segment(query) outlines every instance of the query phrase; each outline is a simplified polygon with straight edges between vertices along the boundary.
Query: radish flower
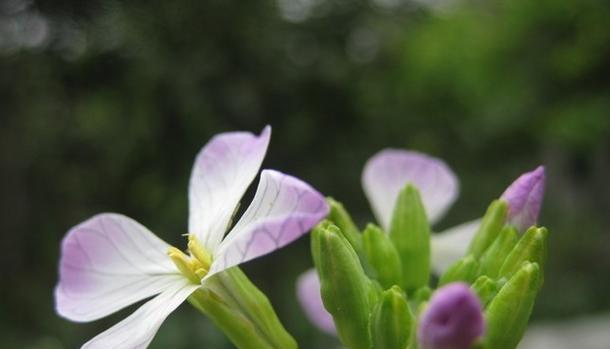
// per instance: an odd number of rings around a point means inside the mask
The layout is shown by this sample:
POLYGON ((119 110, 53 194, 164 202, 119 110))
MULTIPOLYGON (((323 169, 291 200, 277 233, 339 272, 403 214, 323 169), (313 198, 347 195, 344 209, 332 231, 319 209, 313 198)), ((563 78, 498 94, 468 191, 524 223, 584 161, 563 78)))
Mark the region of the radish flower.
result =
POLYGON ((167 244, 138 222, 120 214, 107 213, 99 214, 72 228, 63 239, 59 267, 59 281, 55 291, 56 310, 62 316, 72 321, 85 322, 102 318, 134 303, 155 296, 125 319, 86 343, 82 348, 146 348, 167 316, 199 288, 205 288, 210 277, 229 268, 271 252, 297 239, 327 215, 328 207, 323 196, 307 184, 296 178, 271 170, 262 170, 258 187, 252 202, 238 222, 231 228, 231 220, 242 196, 258 172, 268 147, 271 129, 267 127, 258 136, 245 132, 232 132, 215 135, 196 157, 190 180, 189 192, 188 249, 186 253, 167 244))

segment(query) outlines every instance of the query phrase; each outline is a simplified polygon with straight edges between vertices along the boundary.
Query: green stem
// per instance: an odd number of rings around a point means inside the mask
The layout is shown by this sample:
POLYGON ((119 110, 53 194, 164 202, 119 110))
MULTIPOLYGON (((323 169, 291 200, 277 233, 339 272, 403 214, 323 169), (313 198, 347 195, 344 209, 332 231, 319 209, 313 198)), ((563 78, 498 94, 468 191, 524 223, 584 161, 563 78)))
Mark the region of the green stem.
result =
POLYGON ((280 349, 298 349, 297 343, 282 325, 268 299, 247 277, 239 268, 234 267, 220 273, 209 280, 205 288, 197 292, 189 301, 198 309, 210 317, 227 335, 236 346, 241 349, 257 349, 261 348, 280 349))

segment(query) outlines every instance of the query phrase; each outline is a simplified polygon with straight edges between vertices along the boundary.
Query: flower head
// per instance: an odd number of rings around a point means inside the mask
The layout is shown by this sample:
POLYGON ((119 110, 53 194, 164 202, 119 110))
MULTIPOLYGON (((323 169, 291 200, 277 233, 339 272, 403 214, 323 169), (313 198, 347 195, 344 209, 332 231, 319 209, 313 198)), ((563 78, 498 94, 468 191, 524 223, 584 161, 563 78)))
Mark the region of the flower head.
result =
POLYGON ((483 335, 485 325, 483 318, 481 304, 476 294, 464 283, 453 283, 439 289, 434 294, 419 321, 417 336, 421 349, 468 349, 479 338, 483 335))
POLYGON ((506 189, 501 198, 508 202, 508 223, 514 226, 520 231, 524 231, 531 226, 535 225, 537 221, 541 207, 544 193, 545 179, 545 168, 539 165, 535 170, 525 173, 518 178, 506 189))
POLYGON ((144 348, 148 346, 164 319, 199 287, 206 287, 206 281, 213 275, 231 267, 269 253, 293 241, 319 222, 329 212, 323 196, 307 184, 296 178, 271 170, 263 170, 253 201, 236 224, 231 229, 231 220, 241 197, 258 172, 266 152, 270 137, 270 127, 266 127, 259 136, 244 132, 231 132, 217 135, 202 149, 195 161, 190 181, 189 192, 188 249, 186 253, 167 244, 139 223, 123 215, 106 213, 97 215, 71 229, 63 240, 59 269, 59 281, 55 291, 56 310, 60 315, 74 321, 92 321, 108 315, 141 300, 154 296, 131 315, 85 344, 83 348, 144 348))
MULTIPOLYGON (((456 176, 446 163, 439 159, 419 152, 397 149, 384 149, 370 158, 365 165, 362 174, 362 185, 366 196, 379 223, 386 231, 389 227, 396 201, 401 190, 408 183, 414 184, 419 191, 429 220, 433 223, 440 219, 457 198, 459 191, 459 184, 456 176)), ((440 234, 432 234, 432 267, 439 273, 456 260, 462 256, 479 224, 478 220, 454 227, 440 234)), ((297 286, 298 295, 307 295, 307 301, 301 300, 301 304, 310 320, 326 332, 331 333, 328 323, 332 323, 332 317, 325 309, 320 296, 319 283, 300 281, 297 286)), ((302 280, 312 280, 316 271, 312 269, 301 275, 302 280)))

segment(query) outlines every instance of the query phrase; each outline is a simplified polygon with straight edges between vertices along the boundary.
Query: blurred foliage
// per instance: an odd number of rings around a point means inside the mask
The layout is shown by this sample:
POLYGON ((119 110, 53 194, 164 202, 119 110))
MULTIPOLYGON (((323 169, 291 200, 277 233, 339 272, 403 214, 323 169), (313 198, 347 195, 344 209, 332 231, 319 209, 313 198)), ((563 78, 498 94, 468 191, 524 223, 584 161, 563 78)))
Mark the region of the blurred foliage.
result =
MULTIPOLYGON (((0 347, 48 349, 76 347, 132 310, 88 325, 70 323, 54 315, 52 298, 60 240, 69 227, 100 211, 117 211, 135 218, 170 242, 183 247, 180 235, 186 231, 186 188, 192 159, 213 133, 229 130, 259 131, 266 123, 273 126, 272 143, 264 166, 297 175, 345 204, 361 224, 372 218, 360 187, 360 171, 368 157, 386 146, 416 149, 446 159, 462 180, 462 196, 438 229, 479 216, 491 199, 497 197, 514 177, 542 162, 548 167, 548 192, 541 220, 552 232, 546 284, 535 311, 535 318, 557 318, 610 310, 609 252, 610 170, 610 31, 606 19, 610 4, 596 0, 518 0, 445 2, 386 0, 168 1, 64 0, 46 1, 0 0, 0 241, 4 251, 0 256, 0 347)), ((293 284, 298 274, 311 265, 307 238, 290 247, 247 265, 244 270, 269 294, 285 324, 305 348, 332 347, 334 342, 308 324, 295 301, 293 284)), ((210 323, 185 305, 163 325, 152 348, 232 347, 210 323)))

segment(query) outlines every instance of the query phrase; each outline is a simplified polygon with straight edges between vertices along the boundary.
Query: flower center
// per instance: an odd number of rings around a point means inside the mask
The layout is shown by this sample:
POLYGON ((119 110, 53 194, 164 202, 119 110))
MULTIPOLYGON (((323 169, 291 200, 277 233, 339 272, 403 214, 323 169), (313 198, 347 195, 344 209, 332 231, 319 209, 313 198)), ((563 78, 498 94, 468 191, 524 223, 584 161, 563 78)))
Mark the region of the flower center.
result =
POLYGON ((208 273, 212 261, 212 257, 210 254, 194 235, 189 234, 188 241, 188 255, 182 251, 174 247, 170 247, 167 252, 168 255, 182 274, 195 284, 199 284, 202 278, 208 273))

